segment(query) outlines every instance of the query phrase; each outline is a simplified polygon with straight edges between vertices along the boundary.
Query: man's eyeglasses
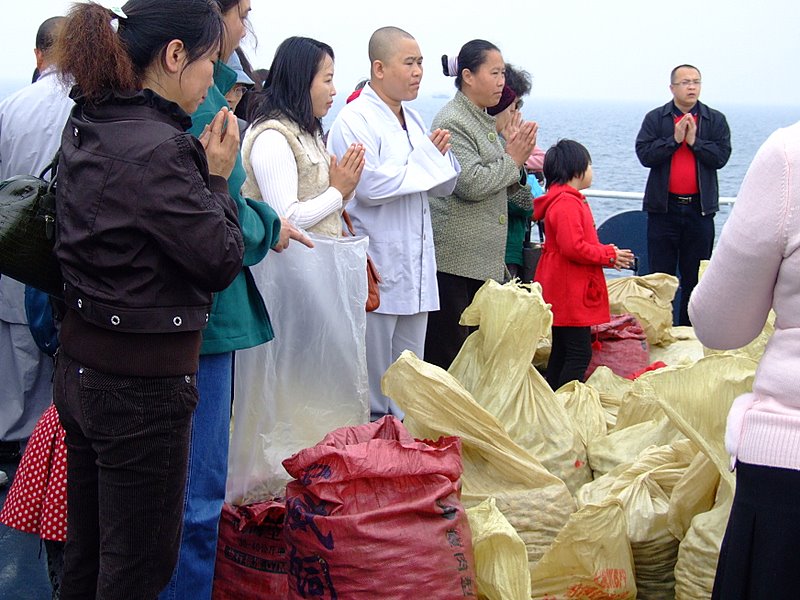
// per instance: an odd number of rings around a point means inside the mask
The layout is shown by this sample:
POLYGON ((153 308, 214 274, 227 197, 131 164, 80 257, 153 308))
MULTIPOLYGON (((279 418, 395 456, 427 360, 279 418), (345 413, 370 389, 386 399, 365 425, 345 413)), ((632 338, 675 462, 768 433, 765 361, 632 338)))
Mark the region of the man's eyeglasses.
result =
POLYGON ((699 79, 695 79, 691 80, 686 79, 674 83, 673 85, 684 87, 688 87, 691 85, 696 86, 700 86, 703 82, 699 79))
POLYGON ((237 96, 241 98, 247 90, 247 87, 244 85, 237 84, 228 92, 234 96, 237 96))

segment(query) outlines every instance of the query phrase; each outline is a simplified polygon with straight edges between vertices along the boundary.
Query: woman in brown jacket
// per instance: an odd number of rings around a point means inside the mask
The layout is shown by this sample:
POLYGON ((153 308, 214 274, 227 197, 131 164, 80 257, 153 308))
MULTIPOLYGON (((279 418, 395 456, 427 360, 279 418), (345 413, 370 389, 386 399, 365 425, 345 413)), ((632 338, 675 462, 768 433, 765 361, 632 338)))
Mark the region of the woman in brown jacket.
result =
POLYGON ((56 253, 62 268, 66 306, 54 381, 54 401, 66 433, 68 516, 62 598, 154 598, 167 582, 174 566, 180 537, 191 416, 197 402, 195 380, 200 344, 214 292, 225 288, 242 269, 243 244, 235 208, 226 185, 240 144, 235 116, 225 108, 199 140, 185 131, 212 82, 214 62, 219 52, 222 21, 216 6, 206 0, 131 0, 121 8, 110 10, 93 3, 76 4, 65 21, 57 46, 57 64, 77 83, 71 94, 77 103, 63 133, 58 177, 56 253))

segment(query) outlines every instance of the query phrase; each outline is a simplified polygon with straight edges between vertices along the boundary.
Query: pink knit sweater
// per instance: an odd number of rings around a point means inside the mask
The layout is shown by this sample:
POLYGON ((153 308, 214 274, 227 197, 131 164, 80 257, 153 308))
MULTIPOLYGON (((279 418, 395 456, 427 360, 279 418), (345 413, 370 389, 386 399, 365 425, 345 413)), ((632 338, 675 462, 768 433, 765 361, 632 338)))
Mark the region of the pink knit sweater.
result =
POLYGON ((774 132, 758 152, 748 171, 731 215, 726 223, 708 269, 691 296, 689 313, 699 339, 708 347, 719 349, 739 348, 752 341, 761 331, 771 308, 776 312, 775 333, 768 343, 756 373, 752 392, 736 398, 728 417, 725 445, 733 457, 746 463, 800 470, 800 123, 774 132))

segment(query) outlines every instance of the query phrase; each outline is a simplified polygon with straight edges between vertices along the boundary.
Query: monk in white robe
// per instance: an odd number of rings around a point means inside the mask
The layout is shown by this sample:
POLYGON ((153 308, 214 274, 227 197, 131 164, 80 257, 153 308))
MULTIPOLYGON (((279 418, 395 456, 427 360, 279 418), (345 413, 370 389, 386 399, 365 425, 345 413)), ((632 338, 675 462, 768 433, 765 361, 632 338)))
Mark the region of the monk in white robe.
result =
POLYGON ((328 134, 328 150, 340 159, 352 143, 363 143, 366 163, 354 197, 347 206, 357 233, 369 236, 369 252, 381 276, 379 309, 367 314, 366 343, 372 421, 390 414, 402 419, 404 414, 395 403, 381 393, 380 380, 387 369, 406 348, 423 359, 428 312, 439 309, 435 256, 428 195, 447 196, 454 189, 460 166, 450 151, 449 132, 440 129, 430 133, 419 114, 402 103, 416 99, 422 75, 422 56, 416 40, 409 33, 394 27, 384 27, 374 32, 369 43, 371 78, 358 97, 341 110, 328 134))

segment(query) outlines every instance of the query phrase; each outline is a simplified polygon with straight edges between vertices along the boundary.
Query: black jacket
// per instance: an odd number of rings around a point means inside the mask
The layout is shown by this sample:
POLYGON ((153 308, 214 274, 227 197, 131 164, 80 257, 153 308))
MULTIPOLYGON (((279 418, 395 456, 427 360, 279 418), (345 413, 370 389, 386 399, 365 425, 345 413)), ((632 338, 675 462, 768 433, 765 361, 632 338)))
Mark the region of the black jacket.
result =
MULTIPOLYGON (((667 213, 669 179, 672 156, 679 146, 674 137, 673 101, 666 104, 649 112, 645 117, 636 140, 636 153, 642 165, 650 169, 645 191, 643 208, 647 212, 667 213)), ((698 181, 702 213, 709 214, 717 212, 719 208, 719 196, 717 171, 727 163, 731 152, 731 135, 725 116, 719 111, 712 109, 698 101, 699 117, 695 144, 692 148, 697 165, 698 181)))
POLYGON ((57 233, 55 249, 65 282, 65 302, 90 324, 118 332, 159 334, 198 331, 206 326, 213 292, 226 288, 242 268, 243 242, 237 219, 235 204, 229 195, 225 178, 210 176, 204 150, 198 140, 184 131, 191 125, 191 119, 181 108, 146 89, 131 96, 111 95, 94 105, 86 104, 77 89, 72 92, 77 103, 63 132, 57 185, 57 233))

